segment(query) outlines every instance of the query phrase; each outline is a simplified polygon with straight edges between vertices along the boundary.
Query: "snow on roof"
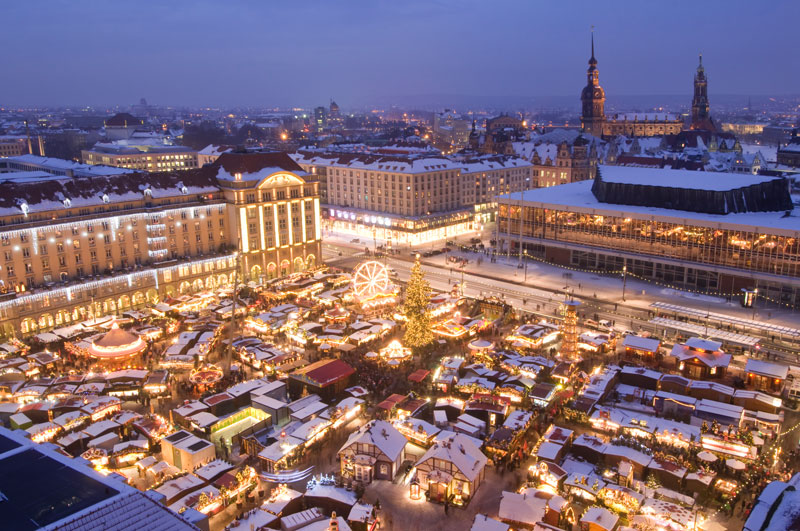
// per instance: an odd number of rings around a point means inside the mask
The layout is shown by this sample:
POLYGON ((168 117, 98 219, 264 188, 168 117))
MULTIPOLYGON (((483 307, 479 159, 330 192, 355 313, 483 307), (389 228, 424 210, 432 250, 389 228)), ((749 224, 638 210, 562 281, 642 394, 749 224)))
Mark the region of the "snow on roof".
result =
POLYGON ((655 380, 659 380, 662 376, 662 373, 658 371, 644 367, 640 367, 631 365, 628 365, 622 368, 621 374, 626 374, 635 375, 638 377, 646 378, 655 380))
POLYGON ((300 164, 308 164, 342 168, 358 169, 372 171, 404 173, 425 173, 433 171, 458 170, 462 164, 444 157, 434 156, 429 154, 417 155, 387 155, 333 152, 329 151, 321 152, 303 150, 292 154, 292 158, 300 164))
POLYGON ((619 517, 613 513, 601 507, 590 507, 580 519, 581 524, 593 524, 603 529, 610 531, 614 529, 619 519, 619 517))
POLYGON ((696 404, 696 410, 735 419, 740 419, 744 411, 743 407, 707 399, 700 399, 696 404))
POLYGON ((232 470, 235 466, 221 459, 216 459, 195 470, 193 473, 205 481, 209 482, 228 471, 232 470))
POLYGON ((603 182, 627 184, 713 191, 724 191, 751 186, 757 184, 776 180, 775 176, 770 176, 734 173, 697 172, 692 170, 657 168, 640 168, 602 165, 600 168, 603 182))
POLYGON ((316 497, 332 499, 342 503, 343 504, 351 506, 355 505, 358 499, 354 492, 343 487, 338 487, 334 485, 328 485, 318 482, 314 482, 311 488, 307 489, 305 493, 305 497, 316 497))
POLYGON ((623 346, 638 350, 642 350, 650 352, 654 352, 657 351, 660 344, 660 340, 651 338, 647 338, 635 335, 629 334, 624 337, 623 346))
MULTIPOLYGON (((674 221, 679 224, 690 224, 715 228, 726 227, 746 228, 750 230, 754 227, 787 231, 793 238, 800 229, 800 217, 795 210, 790 216, 784 217, 784 212, 749 212, 720 214, 700 213, 681 210, 642 206, 612 204, 599 201, 591 191, 593 180, 586 180, 555 186, 535 189, 498 196, 498 201, 515 203, 521 200, 533 207, 547 208, 600 215, 609 215, 629 217, 648 220, 655 218, 674 221)), ((724 183, 729 176, 742 177, 742 174, 708 173, 709 177, 724 183)), ((659 169, 647 171, 660 172, 680 172, 686 170, 665 170, 659 169)), ((705 172, 685 171, 695 178, 705 172)), ((613 167, 613 168, 640 171, 640 168, 613 167)), ((670 176, 662 174, 658 179, 662 181, 670 176)), ((724 189, 731 187, 719 185, 724 189)), ((752 175, 750 181, 753 185, 752 175)))
POLYGON ((719 343, 705 340, 699 340, 692 343, 693 338, 682 344, 675 344, 670 355, 680 361, 692 359, 696 359, 709 367, 728 367, 732 356, 717 349, 712 349, 713 345, 719 345, 719 343), (704 345, 709 348, 703 348, 704 345))
POLYGON ((471 438, 458 433, 453 433, 445 437, 441 438, 421 457, 416 466, 430 459, 440 459, 453 464, 468 480, 473 481, 481 472, 489 459, 473 443, 471 438))
POLYGON ((545 441, 540 444, 539 448, 536 453, 536 457, 540 459, 551 461, 555 461, 559 458, 560 453, 563 449, 563 445, 548 441, 545 441))
POLYGON ((369 423, 361 427, 358 431, 351 433, 348 439, 340 450, 340 452, 345 449, 356 443, 371 444, 375 446, 392 461, 396 460, 404 449, 407 442, 406 438, 390 423, 382 420, 374 420, 369 423))
POLYGON ((510 531, 510 526, 504 523, 489 517, 484 514, 477 514, 474 519, 470 531, 510 531))
POLYGON ((685 343, 688 346, 694 349, 710 351, 715 351, 720 350, 721 346, 722 346, 721 342, 693 337, 688 339, 685 343))
MULTIPOLYGON (((332 528, 330 525, 331 518, 326 518, 323 520, 316 521, 302 527, 294 528, 294 531, 326 531, 332 528)), ((339 531, 352 531, 352 529, 342 516, 337 516, 336 521, 337 522, 336 527, 339 531)), ((282 521, 286 518, 284 517, 282 521)))
POLYGON ((42 528, 47 530, 78 529, 82 531, 106 531, 110 529, 117 531, 133 530, 140 529, 142 522, 146 522, 148 531, 165 531, 198 530, 198 528, 164 506, 143 493, 130 493, 112 498, 108 502, 98 506, 94 506, 87 511, 83 511, 71 517, 42 528))
POLYGON ((617 113, 607 117, 607 121, 613 122, 616 121, 638 121, 642 122, 647 121, 654 122, 679 121, 680 117, 673 113, 643 112, 628 112, 624 113, 617 113))
POLYGON ((776 379, 785 380, 788 374, 788 366, 772 363, 766 361, 749 358, 745 366, 745 372, 752 373, 776 379))
POLYGON ((352 508, 347 518, 348 521, 352 521, 365 522, 370 519, 371 519, 374 506, 370 504, 364 503, 356 503, 352 508))
POLYGON ((282 517, 281 522, 281 528, 290 531, 297 531, 304 525, 311 522, 324 520, 324 516, 319 508, 314 507, 310 509, 282 517))
POLYGON ((503 491, 501 498, 498 516, 502 519, 507 521, 529 525, 532 525, 544 519, 549 496, 544 496, 542 492, 535 489, 526 489, 525 494, 507 491, 503 491))

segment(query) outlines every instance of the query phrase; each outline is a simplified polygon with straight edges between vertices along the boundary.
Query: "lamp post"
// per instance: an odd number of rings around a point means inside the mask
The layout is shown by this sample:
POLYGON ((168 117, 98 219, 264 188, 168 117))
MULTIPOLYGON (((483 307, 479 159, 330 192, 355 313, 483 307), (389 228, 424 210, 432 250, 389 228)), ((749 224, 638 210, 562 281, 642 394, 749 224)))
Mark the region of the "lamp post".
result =
POLYGON ((753 301, 752 307, 753 307, 752 319, 755 320, 756 312, 756 303, 758 291, 758 290, 757 286, 754 290, 753 301))
POLYGON ((624 303, 625 299, 626 279, 627 267, 625 264, 623 267, 623 275, 622 296, 622 300, 624 303))

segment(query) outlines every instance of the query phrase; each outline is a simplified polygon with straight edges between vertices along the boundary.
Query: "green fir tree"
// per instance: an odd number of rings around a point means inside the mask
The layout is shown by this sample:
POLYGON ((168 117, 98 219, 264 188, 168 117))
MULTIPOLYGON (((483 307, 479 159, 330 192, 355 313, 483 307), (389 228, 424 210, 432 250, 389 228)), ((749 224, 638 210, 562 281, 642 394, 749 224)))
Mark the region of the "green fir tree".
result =
POLYGON ((410 278, 407 285, 403 312, 407 320, 404 341, 407 346, 415 349, 427 346, 434 341, 428 308, 431 292, 429 283, 424 277, 418 255, 412 268, 410 278))

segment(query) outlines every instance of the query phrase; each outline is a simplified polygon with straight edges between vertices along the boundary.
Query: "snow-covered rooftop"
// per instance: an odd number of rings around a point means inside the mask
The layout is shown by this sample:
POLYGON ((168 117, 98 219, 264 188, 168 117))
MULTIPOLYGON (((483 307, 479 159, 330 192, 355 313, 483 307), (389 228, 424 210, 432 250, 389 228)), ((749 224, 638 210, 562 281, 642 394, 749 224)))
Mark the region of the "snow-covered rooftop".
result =
MULTIPOLYGON (((508 194, 497 197, 499 202, 517 204, 520 200, 532 207, 601 215, 609 215, 647 220, 655 219, 683 224, 687 224, 717 228, 734 228, 739 230, 772 229, 778 234, 787 234, 794 237, 800 237, 800 216, 795 209, 788 217, 782 212, 749 212, 722 214, 702 213, 654 207, 605 203, 598 200, 592 192, 592 179, 578 182, 508 194)), ((708 174, 717 178, 725 178, 730 174, 708 174)), ((702 172, 688 172, 695 177, 702 172)), ((659 172, 680 170, 652 170, 659 172)), ((640 168, 624 168, 636 171, 640 168)))

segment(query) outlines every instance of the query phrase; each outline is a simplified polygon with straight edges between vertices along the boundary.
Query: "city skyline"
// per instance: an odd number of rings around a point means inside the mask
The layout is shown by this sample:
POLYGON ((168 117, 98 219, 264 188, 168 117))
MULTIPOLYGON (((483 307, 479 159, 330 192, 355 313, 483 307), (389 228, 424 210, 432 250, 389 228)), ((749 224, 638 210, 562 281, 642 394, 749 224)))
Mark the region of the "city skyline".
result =
POLYGON ((780 66, 792 63, 791 22, 800 11, 795 3, 781 2, 765 5, 678 2, 667 21, 657 6, 616 3, 614 11, 584 2, 582 8, 509 2, 495 6, 446 2, 402 4, 360 3, 361 9, 321 3, 286 6, 203 2, 166 7, 146 1, 135 11, 101 3, 82 3, 79 9, 66 2, 48 2, 45 9, 11 5, 3 7, 6 47, 25 41, 25 54, 9 54, 5 68, 15 82, 6 87, 0 105, 30 106, 134 103, 144 96, 153 104, 219 106, 310 106, 333 98, 344 107, 413 102, 482 99, 513 105, 551 98, 568 98, 576 104, 589 54, 590 27, 594 26, 601 81, 612 98, 633 95, 685 96, 691 93, 691 78, 700 52, 704 55, 711 95, 777 96, 791 94, 800 81, 800 73, 780 66), (75 29, 67 35, 60 30, 67 22, 75 29), (37 28, 36 39, 30 40, 31 28, 37 28), (735 32, 744 19, 748 27, 735 32))

